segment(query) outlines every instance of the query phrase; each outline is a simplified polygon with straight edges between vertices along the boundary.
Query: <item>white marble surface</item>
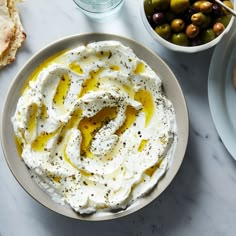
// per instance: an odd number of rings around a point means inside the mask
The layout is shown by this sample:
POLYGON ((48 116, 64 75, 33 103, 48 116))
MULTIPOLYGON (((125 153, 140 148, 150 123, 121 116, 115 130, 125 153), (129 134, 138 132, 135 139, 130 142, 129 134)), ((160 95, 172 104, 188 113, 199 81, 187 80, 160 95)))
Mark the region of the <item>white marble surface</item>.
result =
POLYGON ((144 44, 161 56, 175 73, 186 97, 189 110, 190 122, 190 138, 185 158, 182 166, 175 179, 163 194, 148 206, 132 215, 116 220, 101 222, 88 222, 78 221, 58 215, 42 206, 30 197, 18 184, 11 173, 6 163, 1 148, 0 152, 0 236, 21 235, 27 236, 48 235, 81 235, 85 236, 90 235, 130 235, 195 236, 224 236, 236 235, 236 163, 226 150, 217 133, 212 119, 208 103, 207 88, 208 69, 213 49, 193 55, 186 55, 169 51, 156 43, 148 34, 141 20, 138 1, 126 0, 119 16, 107 22, 97 23, 90 20, 81 13, 72 0, 65 1, 61 0, 27 0, 19 5, 21 16, 27 35, 27 40, 18 53, 16 62, 0 71, 0 111, 2 111, 4 99, 11 82, 16 74, 30 57, 44 46, 62 37, 87 32, 104 32, 117 34, 130 37, 144 44))

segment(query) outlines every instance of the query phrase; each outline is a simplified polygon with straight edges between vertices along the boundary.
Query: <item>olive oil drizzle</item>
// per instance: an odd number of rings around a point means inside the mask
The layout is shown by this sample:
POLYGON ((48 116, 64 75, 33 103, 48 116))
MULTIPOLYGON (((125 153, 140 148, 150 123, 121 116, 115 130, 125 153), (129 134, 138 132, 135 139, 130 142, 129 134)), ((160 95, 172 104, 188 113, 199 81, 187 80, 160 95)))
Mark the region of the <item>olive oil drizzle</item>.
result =
POLYGON ((141 152, 143 151, 146 146, 148 142, 148 140, 144 139, 143 140, 142 139, 138 148, 138 151, 141 152))
POLYGON ((141 62, 139 62, 136 67, 134 71, 135 74, 140 74, 144 72, 145 70, 145 64, 141 62))
POLYGON ((159 169, 162 163, 163 159, 163 157, 160 157, 157 163, 153 166, 147 169, 146 170, 144 173, 149 176, 152 177, 152 176, 155 172, 158 168, 159 169))
POLYGON ((46 147, 50 139, 52 139, 57 133, 57 129, 56 131, 51 133, 43 132, 33 141, 31 145, 32 149, 32 150, 41 152, 43 151, 47 151, 47 148, 46 147))
POLYGON ((70 69, 74 72, 80 75, 82 75, 84 73, 83 70, 77 61, 73 61, 75 62, 72 62, 69 66, 70 69))
POLYGON ((119 136, 125 132, 135 121, 137 117, 139 111, 138 111, 134 108, 131 106, 127 106, 125 113, 126 118, 124 122, 120 128, 114 133, 119 136))
POLYGON ((155 108, 155 106, 152 95, 149 91, 145 90, 139 90, 135 95, 135 100, 141 103, 143 107, 142 110, 145 114, 146 118, 145 125, 146 128, 148 126, 154 114, 155 108))
POLYGON ((37 78, 40 72, 54 62, 57 62, 58 58, 62 56, 67 50, 62 50, 64 51, 61 51, 53 55, 44 61, 40 64, 38 66, 32 73, 27 80, 23 87, 21 91, 21 95, 22 94, 29 88, 29 82, 31 81, 35 81, 37 78))
POLYGON ((93 155, 90 151, 91 141, 92 143, 93 138, 98 130, 112 120, 116 118, 118 112, 116 107, 106 107, 100 111, 95 115, 92 117, 86 118, 88 117, 83 118, 80 122, 77 128, 81 131, 82 139, 80 150, 81 150, 81 156, 90 157, 94 156, 93 155))
POLYGON ((63 106, 64 104, 65 99, 69 91, 71 84, 71 79, 69 75, 67 74, 65 74, 61 76, 55 95, 53 99, 54 103, 59 106, 63 106))
POLYGON ((27 124, 29 134, 30 134, 31 139, 32 138, 34 134, 36 126, 37 126, 38 112, 38 105, 34 103, 35 104, 31 104, 28 111, 28 121, 27 119, 28 126, 27 124))
POLYGON ((100 68, 96 71, 92 70, 89 74, 90 74, 90 77, 85 80, 82 85, 82 88, 78 97, 80 98, 84 96, 87 93, 91 91, 94 91, 98 89, 99 87, 99 78, 101 73, 103 72, 104 68, 100 68))

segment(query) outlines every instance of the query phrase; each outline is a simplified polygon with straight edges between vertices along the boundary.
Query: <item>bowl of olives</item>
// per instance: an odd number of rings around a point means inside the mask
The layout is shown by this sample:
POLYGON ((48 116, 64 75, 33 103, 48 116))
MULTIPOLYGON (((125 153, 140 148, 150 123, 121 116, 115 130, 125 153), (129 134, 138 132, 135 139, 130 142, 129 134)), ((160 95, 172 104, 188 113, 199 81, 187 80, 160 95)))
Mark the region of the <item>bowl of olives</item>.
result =
MULTIPOLYGON (((157 41, 170 50, 189 53, 197 52, 205 50, 215 46, 230 29, 232 26, 234 18, 228 11, 213 0, 140 0, 141 4, 141 14, 143 22, 147 30, 152 36, 157 41)), ((230 8, 234 10, 234 0, 222 0, 222 2, 230 8)))

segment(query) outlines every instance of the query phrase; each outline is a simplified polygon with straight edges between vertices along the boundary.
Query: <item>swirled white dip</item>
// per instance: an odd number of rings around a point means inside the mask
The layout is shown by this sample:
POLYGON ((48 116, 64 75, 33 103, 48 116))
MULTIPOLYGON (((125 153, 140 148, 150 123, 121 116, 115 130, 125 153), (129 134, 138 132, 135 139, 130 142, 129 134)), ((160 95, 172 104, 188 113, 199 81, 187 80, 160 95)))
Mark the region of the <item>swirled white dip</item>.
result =
POLYGON ((162 90, 161 81, 155 72, 143 61, 138 58, 131 49, 115 41, 103 41, 92 43, 72 49, 50 58, 40 66, 36 70, 30 78, 18 102, 15 114, 12 118, 15 134, 21 150, 21 157, 30 170, 33 179, 59 203, 69 205, 76 211, 80 213, 92 213, 99 210, 111 210, 125 208, 137 199, 142 197, 152 189, 166 172, 171 162, 177 140, 175 114, 172 103, 166 98, 162 90))

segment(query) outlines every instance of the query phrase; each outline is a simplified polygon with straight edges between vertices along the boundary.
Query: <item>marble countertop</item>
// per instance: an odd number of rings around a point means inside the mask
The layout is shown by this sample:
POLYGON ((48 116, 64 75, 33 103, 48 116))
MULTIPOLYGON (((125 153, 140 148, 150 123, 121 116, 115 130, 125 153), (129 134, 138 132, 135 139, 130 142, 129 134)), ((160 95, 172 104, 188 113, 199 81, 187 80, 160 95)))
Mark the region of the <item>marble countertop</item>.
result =
POLYGON ((102 222, 87 222, 70 219, 57 214, 43 207, 29 196, 19 185, 11 173, 5 161, 1 147, 0 149, 0 236, 31 235, 62 235, 111 235, 116 236, 120 235, 139 236, 143 235, 182 236, 211 236, 234 236, 236 231, 236 163, 224 146, 217 132, 210 113, 207 90, 208 70, 212 54, 214 49, 192 55, 172 52, 164 48, 153 40, 144 27, 141 19, 138 1, 126 0, 119 15, 108 21, 98 23, 89 19, 81 13, 72 0, 68 1, 58 0, 26 0, 18 5, 25 30, 27 34, 27 39, 17 55, 17 60, 11 65, 0 71, 0 111, 2 111, 4 100, 8 89, 14 77, 29 58, 40 49, 52 42, 66 36, 89 32, 101 32, 112 33, 132 38, 148 47, 163 58, 174 72, 183 90, 188 105, 190 121, 190 136, 185 158, 181 167, 176 177, 162 195, 143 209, 133 214, 117 220, 102 222))

